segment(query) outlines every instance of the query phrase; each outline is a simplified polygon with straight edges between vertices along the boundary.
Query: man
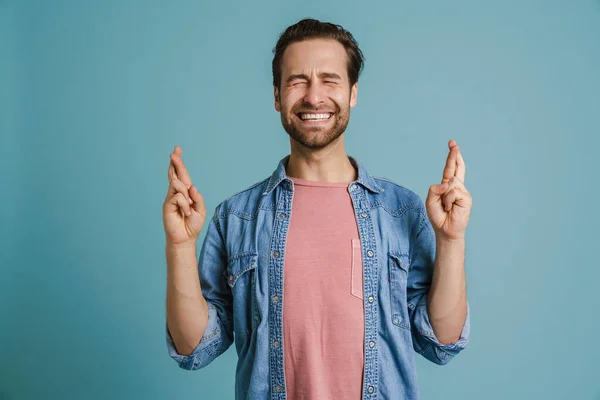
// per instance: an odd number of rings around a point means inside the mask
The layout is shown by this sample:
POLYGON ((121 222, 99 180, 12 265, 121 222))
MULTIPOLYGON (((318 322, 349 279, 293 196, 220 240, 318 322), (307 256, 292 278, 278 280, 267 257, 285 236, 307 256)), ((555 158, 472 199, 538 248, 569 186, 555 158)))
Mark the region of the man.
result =
POLYGON ((170 157, 168 194, 163 207, 168 270, 166 334, 169 354, 184 369, 199 369, 209 364, 235 341, 238 357, 235 388, 236 399, 414 399, 418 397, 414 351, 438 364, 445 364, 469 343, 469 317, 464 270, 465 232, 471 209, 471 197, 464 185, 465 165, 457 144, 451 139, 441 184, 431 185, 425 205, 415 193, 386 179, 370 175, 362 164, 344 152, 344 132, 357 99, 358 79, 364 58, 351 34, 340 26, 307 18, 286 29, 274 49, 273 76, 275 109, 280 112, 282 124, 290 138, 291 152, 281 160, 272 175, 221 202, 208 222, 206 237, 196 262, 196 241, 207 217, 203 197, 193 184, 183 162, 181 149, 178 145, 170 157))

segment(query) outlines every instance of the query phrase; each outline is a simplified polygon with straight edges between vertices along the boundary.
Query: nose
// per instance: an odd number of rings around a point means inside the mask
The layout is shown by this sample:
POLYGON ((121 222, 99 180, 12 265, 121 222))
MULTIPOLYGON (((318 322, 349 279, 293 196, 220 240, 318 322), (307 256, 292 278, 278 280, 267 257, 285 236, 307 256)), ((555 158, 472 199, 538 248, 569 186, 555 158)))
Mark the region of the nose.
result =
POLYGON ((316 108, 325 101, 325 97, 321 86, 318 80, 313 80, 308 86, 304 96, 304 102, 311 105, 312 107, 316 108))

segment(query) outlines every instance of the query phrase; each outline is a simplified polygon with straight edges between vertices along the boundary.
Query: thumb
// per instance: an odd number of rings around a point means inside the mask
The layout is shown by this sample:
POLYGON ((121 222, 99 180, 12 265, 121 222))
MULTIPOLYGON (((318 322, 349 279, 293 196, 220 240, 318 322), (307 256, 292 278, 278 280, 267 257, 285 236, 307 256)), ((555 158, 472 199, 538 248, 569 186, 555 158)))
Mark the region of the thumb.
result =
POLYGON ((201 211, 204 206, 204 199, 202 195, 196 188, 194 185, 191 185, 189 189, 189 194, 193 201, 194 202, 192 206, 197 212, 201 212, 201 211))
POLYGON ((448 185, 445 181, 444 183, 431 185, 429 189, 429 197, 437 198, 442 196, 445 192, 448 186, 448 185))

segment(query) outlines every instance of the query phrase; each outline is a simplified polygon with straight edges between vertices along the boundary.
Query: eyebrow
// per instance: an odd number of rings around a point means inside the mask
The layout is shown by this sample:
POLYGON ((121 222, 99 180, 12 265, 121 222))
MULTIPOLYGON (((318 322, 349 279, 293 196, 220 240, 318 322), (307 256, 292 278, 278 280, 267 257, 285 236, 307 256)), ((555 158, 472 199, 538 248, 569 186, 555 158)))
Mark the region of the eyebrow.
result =
MULTIPOLYGON (((334 73, 324 72, 322 72, 317 75, 321 78, 323 78, 336 79, 341 80, 341 78, 338 74, 334 73)), ((308 76, 305 74, 293 74, 295 75, 291 75, 287 78, 286 83, 288 83, 296 79, 304 79, 309 80, 308 76)))

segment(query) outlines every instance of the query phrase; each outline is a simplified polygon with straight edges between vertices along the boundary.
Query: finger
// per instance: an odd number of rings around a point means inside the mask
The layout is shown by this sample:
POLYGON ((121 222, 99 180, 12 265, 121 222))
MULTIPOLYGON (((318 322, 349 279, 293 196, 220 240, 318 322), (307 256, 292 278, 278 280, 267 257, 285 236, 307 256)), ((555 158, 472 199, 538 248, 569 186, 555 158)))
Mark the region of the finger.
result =
MULTIPOLYGON (((174 171, 175 173, 175 167, 171 158, 171 154, 169 160, 169 165, 168 178, 170 182, 172 174, 174 171)), ((182 150, 181 150, 180 146, 175 146, 174 150, 172 154, 178 154, 180 155, 182 150)))
POLYGON ((169 187, 169 194, 171 194, 182 193, 189 204, 192 204, 193 202, 188 189, 181 181, 174 177, 171 178, 171 183, 169 187))
POLYGON ((469 194, 459 188, 454 188, 443 196, 442 202, 444 206, 445 211, 450 211, 454 205, 461 207, 467 207, 470 200, 469 194))
POLYGON ((189 192, 191 197, 194 202, 192 206, 194 210, 202 214, 205 213, 204 208, 205 208, 204 199, 201 193, 197 190, 195 186, 191 185, 189 192))
MULTIPOLYGON (((445 167, 443 173, 442 182, 448 181, 451 177, 455 176, 456 170, 456 156, 458 149, 458 145, 455 145, 450 148, 445 167)), ((453 139, 450 143, 454 142, 453 139)))
POLYGON ((167 211, 171 211, 182 210, 186 216, 190 216, 191 214, 190 204, 188 203, 183 194, 178 192, 169 198, 167 204, 167 211))
POLYGON ((446 200, 452 192, 456 189, 460 190, 463 187, 461 182, 460 181, 457 177, 453 176, 446 182, 445 183, 445 189, 441 196, 442 198, 442 203, 444 210, 448 211, 451 207, 452 203, 448 204, 447 200, 446 200))
POLYGON ((465 178, 466 166, 460 150, 459 150, 457 154, 457 168, 455 176, 461 180, 464 185, 465 178))
MULTIPOLYGON (((169 182, 169 184, 170 186, 173 179, 178 179, 176 172, 175 166, 172 161, 171 159, 170 161, 168 178, 169 182)), ((171 187, 169 187, 169 193, 171 193, 171 187)))
POLYGON ((177 153, 172 153, 170 157, 175 167, 176 171, 177 178, 185 184, 188 189, 191 185, 191 179, 181 157, 181 152, 177 153))
POLYGON ((428 198, 434 201, 438 200, 445 192, 447 190, 448 184, 449 183, 443 182, 445 183, 431 185, 429 188, 428 194, 428 198))
POLYGON ((446 182, 447 186, 445 191, 448 192, 453 188, 457 188, 466 191, 466 189, 463 182, 458 177, 454 176, 453 176, 446 182))
POLYGON ((442 203, 445 211, 450 211, 454 202, 456 198, 457 192, 458 191, 456 188, 452 188, 451 190, 445 193, 442 197, 442 203))

